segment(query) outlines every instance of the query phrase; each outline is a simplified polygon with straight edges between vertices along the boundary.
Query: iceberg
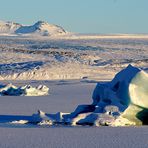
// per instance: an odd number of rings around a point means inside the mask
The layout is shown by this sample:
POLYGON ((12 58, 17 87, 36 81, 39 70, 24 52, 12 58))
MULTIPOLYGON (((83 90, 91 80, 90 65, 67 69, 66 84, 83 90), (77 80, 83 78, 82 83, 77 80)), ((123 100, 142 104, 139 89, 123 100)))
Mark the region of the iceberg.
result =
MULTIPOLYGON (((95 112, 98 113, 102 112, 106 106, 111 105, 118 107, 120 115, 120 116, 111 124, 116 126, 127 125, 137 125, 148 124, 146 123, 146 119, 148 116, 148 74, 145 72, 131 65, 129 65, 129 66, 118 73, 111 82, 110 82, 103 84, 98 83, 94 91, 93 96, 93 105, 98 106, 99 106, 99 109, 96 109, 95 112)), ((116 111, 112 111, 112 113, 114 112, 116 111)), ((116 113, 117 115, 117 110, 116 113)))

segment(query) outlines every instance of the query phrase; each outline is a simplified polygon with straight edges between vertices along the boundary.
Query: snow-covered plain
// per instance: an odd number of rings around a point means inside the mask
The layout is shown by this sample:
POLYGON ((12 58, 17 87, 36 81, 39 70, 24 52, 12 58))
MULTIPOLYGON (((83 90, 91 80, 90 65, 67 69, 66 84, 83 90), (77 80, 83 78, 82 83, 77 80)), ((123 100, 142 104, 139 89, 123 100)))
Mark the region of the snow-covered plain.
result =
POLYGON ((78 34, 74 40, 72 35, 67 40, 67 36, 62 38, 36 37, 24 37, 16 36, 18 37, 2 36, 0 38, 0 74, 0 80, 17 80, 45 80, 66 79, 80 79, 85 78, 103 80, 111 80, 116 73, 127 66, 129 64, 147 70, 148 64, 148 51, 147 53, 148 45, 148 40, 147 36, 141 36, 141 38, 137 38, 134 36, 121 36, 114 38, 114 36, 107 36, 107 39, 100 35, 98 39, 94 38, 95 39, 86 38, 88 39, 82 39, 82 34, 80 40, 78 34))
POLYGON ((23 124, 38 110, 42 110, 47 113, 68 112, 66 113, 73 112, 78 105, 92 103, 92 94, 97 82, 111 80, 117 72, 124 68, 129 64, 136 66, 146 71, 148 70, 148 35, 104 35, 94 36, 73 34, 62 37, 50 37, 8 36, 0 36, 0 79, 2 84, 7 84, 11 83, 17 86, 22 86, 28 84, 35 87, 41 84, 48 86, 50 91, 50 95, 39 97, 0 97, 0 129, 1 133, 5 133, 0 136, 0 141, 1 147, 48 147, 49 143, 53 147, 130 147, 147 147, 147 138, 148 136, 147 127, 110 128, 98 127, 100 128, 76 127, 66 126, 68 127, 50 126, 43 123, 43 125, 23 124))

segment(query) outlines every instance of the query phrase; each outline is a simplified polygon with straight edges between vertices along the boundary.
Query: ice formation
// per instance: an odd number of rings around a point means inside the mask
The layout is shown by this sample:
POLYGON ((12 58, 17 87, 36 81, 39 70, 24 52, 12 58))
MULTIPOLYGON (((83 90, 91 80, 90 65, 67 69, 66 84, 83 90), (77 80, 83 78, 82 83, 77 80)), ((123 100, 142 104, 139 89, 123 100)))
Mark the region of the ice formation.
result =
POLYGON ((48 95, 49 88, 48 87, 44 85, 40 85, 37 87, 33 87, 30 85, 23 86, 21 87, 17 87, 11 84, 9 84, 5 86, 0 86, 1 87, 0 90, 0 96, 39 96, 48 95))
POLYGON ((72 126, 81 125, 93 125, 98 126, 102 125, 113 126, 118 126, 141 125, 148 124, 147 120, 148 116, 148 97, 147 99, 148 93, 148 74, 141 70, 130 65, 118 73, 111 82, 103 83, 98 83, 94 91, 92 96, 93 102, 91 105, 79 105, 74 112, 70 113, 63 113, 59 112, 56 114, 48 114, 43 112, 39 110, 37 114, 33 114, 31 120, 27 122, 34 123, 41 125, 60 125, 58 124, 67 125, 74 125, 72 126))
MULTIPOLYGON (((146 124, 142 122, 145 122, 146 116, 148 116, 148 97, 147 99, 148 93, 148 74, 143 71, 137 68, 130 65, 127 68, 118 73, 112 81, 108 83, 104 84, 97 84, 93 94, 93 105, 98 106, 100 107, 93 112, 102 112, 106 106, 111 105, 118 107, 119 110, 118 113, 122 114, 111 124, 118 125, 133 125, 146 124), (140 120, 139 113, 141 117, 142 115, 144 119, 140 120)), ((111 111, 110 110, 111 114, 115 113, 117 114, 117 111, 111 111)))

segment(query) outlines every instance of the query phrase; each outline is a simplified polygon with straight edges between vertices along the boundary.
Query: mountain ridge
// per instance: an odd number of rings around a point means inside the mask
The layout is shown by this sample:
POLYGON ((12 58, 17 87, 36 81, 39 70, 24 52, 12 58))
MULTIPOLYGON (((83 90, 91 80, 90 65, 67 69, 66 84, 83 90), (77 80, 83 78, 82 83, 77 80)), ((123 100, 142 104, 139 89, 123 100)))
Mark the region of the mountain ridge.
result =
POLYGON ((68 33, 68 32, 64 30, 65 29, 60 26, 52 24, 50 24, 44 21, 37 21, 35 24, 31 25, 21 25, 23 24, 8 21, 6 22, 4 21, 0 21, 0 34, 8 34, 25 35, 34 35, 47 36, 60 35, 64 35, 68 33))

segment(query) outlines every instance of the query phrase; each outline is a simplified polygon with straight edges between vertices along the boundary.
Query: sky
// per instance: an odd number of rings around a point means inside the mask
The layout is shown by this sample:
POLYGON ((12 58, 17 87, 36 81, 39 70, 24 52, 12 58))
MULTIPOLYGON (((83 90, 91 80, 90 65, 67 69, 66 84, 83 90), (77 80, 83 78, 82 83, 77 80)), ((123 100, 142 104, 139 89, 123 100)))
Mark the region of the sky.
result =
POLYGON ((65 29, 72 32, 87 33, 106 33, 104 34, 111 33, 148 33, 148 0, 0 0, 0 20, 7 21, 12 21, 27 25, 33 25, 36 21, 40 20, 47 21, 48 23, 60 25, 65 29))

